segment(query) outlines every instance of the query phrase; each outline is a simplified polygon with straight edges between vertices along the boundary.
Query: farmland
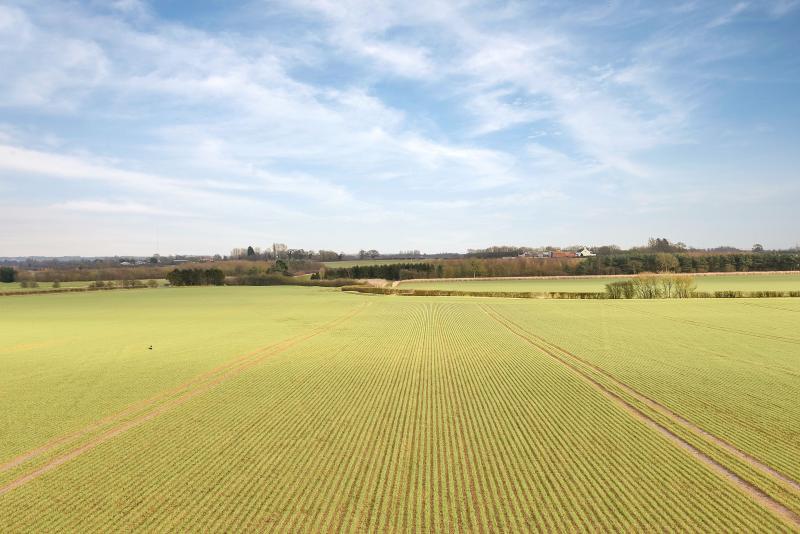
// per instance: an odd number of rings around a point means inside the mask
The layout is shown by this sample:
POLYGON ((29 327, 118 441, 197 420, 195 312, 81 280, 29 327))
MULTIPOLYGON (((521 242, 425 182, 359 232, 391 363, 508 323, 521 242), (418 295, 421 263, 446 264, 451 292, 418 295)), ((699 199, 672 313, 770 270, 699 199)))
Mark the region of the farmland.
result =
MULTIPOLYGON (((43 290, 53 289, 53 282, 38 282, 36 287, 23 287, 20 282, 11 282, 9 283, 0 283, 0 293, 9 292, 43 290)), ((79 288, 86 287, 92 282, 84 281, 75 281, 71 282, 64 282, 60 283, 60 288, 79 288)))
MULTIPOLYGON (((502 292, 591 292, 604 291, 606 283, 626 279, 605 277, 579 278, 560 277, 551 279, 489 280, 438 280, 401 282, 398 287, 412 289, 432 289, 469 291, 502 292)), ((793 291, 800 290, 800 274, 738 274, 734 275, 704 275, 695 277, 697 290, 710 292, 727 290, 740 291, 793 291)))
POLYGON ((580 301, 449 298, 403 298, 342 293, 334 289, 286 287, 211 287, 48 295, 0 299, 0 404, 0 531, 238 530, 261 531, 643 531, 790 532, 800 530, 800 441, 799 299, 750 300, 580 301))
MULTIPOLYGON (((54 291, 76 289, 85 289, 90 287, 95 282, 85 281, 72 281, 59 283, 57 287, 51 282, 46 282, 36 282, 36 286, 31 284, 24 286, 21 282, 5 283, 0 283, 0 294, 33 292, 54 291)), ((123 280, 109 280, 102 283, 107 287, 116 288, 123 287, 123 280)), ((167 285, 167 279, 153 279, 158 286, 163 286, 167 285)), ((144 284, 150 280, 135 280, 139 284, 144 284)))

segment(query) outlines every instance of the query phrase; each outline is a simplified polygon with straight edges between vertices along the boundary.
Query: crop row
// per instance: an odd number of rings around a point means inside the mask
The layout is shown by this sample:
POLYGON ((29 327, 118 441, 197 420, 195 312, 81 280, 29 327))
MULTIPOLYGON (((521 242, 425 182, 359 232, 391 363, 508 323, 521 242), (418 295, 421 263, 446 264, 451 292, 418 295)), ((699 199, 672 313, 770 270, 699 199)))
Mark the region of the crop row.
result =
POLYGON ((307 331, 360 305, 358 299, 324 290, 291 288, 238 288, 216 287, 169 291, 132 291, 92 292, 62 295, 45 295, 27 299, 8 299, 1 302, 3 320, 0 329, 0 400, 3 404, 3 429, 0 433, 0 465, 61 435, 68 434, 185 382, 243 354, 307 331))
POLYGON ((783 474, 692 423, 669 409, 618 380, 614 376, 581 357, 530 332, 511 320, 487 306, 482 306, 489 315, 505 328, 571 369, 636 417, 663 434, 681 448, 690 453, 741 490, 773 511, 791 525, 800 528, 800 483, 783 474))
POLYGON ((799 456, 800 410, 796 400, 800 394, 800 366, 795 356, 798 340, 791 335, 794 318, 785 311, 772 311, 731 302, 716 302, 714 307, 693 302, 613 305, 605 303, 592 309, 550 309, 548 315, 534 309, 500 305, 501 310, 528 330, 535 332, 598 365, 622 381, 665 405, 684 418, 793 479, 800 480, 800 466, 795 459, 799 456))
POLYGON ((349 319, 364 308, 361 307, 316 328, 309 328, 306 332, 242 355, 175 387, 133 404, 82 428, 55 438, 36 448, 15 457, 0 466, 0 496, 28 483, 98 445, 185 403, 256 365, 265 359, 330 329, 349 319))
POLYGON ((472 302, 411 302, 387 299, 375 302, 357 317, 261 362, 218 386, 98 447, 37 480, 0 497, 0 527, 4 530, 172 530, 184 528, 207 531, 255 530, 284 531, 458 531, 467 532, 580 530, 593 531, 780 531, 786 528, 772 516, 695 460, 634 419, 569 370, 500 328, 472 302))

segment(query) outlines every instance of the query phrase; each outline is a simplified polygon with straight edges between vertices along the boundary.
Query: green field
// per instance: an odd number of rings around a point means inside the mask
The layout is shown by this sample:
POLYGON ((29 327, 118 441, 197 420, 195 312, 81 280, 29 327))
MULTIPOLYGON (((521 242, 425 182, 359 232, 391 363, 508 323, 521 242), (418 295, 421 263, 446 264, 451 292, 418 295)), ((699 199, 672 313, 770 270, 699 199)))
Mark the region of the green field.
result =
POLYGON ((0 298, 0 531, 62 531, 457 532, 601 531, 638 532, 800 532, 800 358, 800 299, 722 300, 594 301, 373 296, 322 288, 278 287, 215 287, 66 294, 0 298))
MULTIPOLYGON (((12 282, 10 283, 0 283, 0 293, 6 292, 27 291, 42 290, 53 289, 53 282, 38 282, 38 287, 22 287, 21 283, 17 282, 12 282)), ((86 287, 92 282, 86 281, 77 281, 73 282, 61 282, 60 287, 62 288, 77 288, 86 287)))
MULTIPOLYGON (((15 282, 11 283, 0 283, 0 294, 6 292, 23 292, 49 290, 55 289, 52 282, 38 282, 38 287, 22 287, 21 282, 15 282)), ((79 288, 85 288, 94 282, 88 281, 72 281, 70 282, 60 282, 60 289, 79 288)), ((167 284, 166 279, 157 279, 159 286, 163 286, 167 284)), ((121 280, 116 280, 111 282, 118 287, 121 283, 121 280)), ((142 283, 146 283, 148 280, 141 280, 142 283)))
MULTIPOLYGON (((604 291, 607 283, 624 279, 622 278, 599 278, 575 278, 512 280, 472 280, 466 281, 444 280, 401 282, 398 287, 413 289, 429 289, 496 292, 590 292, 604 291)), ((750 274, 746 275, 718 275, 696 276, 695 279, 698 291, 705 291, 709 292, 727 290, 750 291, 787 291, 800 290, 800 274, 785 274, 767 275, 750 274)))

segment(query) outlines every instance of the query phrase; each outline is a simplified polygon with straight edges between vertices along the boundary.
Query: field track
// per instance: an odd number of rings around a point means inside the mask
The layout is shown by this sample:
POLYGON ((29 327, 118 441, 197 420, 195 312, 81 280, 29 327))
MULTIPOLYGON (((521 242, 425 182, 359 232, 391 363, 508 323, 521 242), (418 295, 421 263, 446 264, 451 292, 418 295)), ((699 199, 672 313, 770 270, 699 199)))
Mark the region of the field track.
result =
POLYGON ((619 380, 609 372, 571 352, 547 340, 528 331, 521 326, 486 305, 480 307, 494 319, 518 336, 524 335, 524 339, 554 357, 559 358, 546 349, 554 350, 606 377, 621 389, 652 409, 664 415, 685 428, 723 448, 735 456, 779 481, 795 491, 800 493, 800 483, 718 437, 713 435, 679 415, 662 404, 645 395, 619 380), (508 328, 511 324, 515 329, 508 328))
POLYGON ((7 301, 10 327, 0 333, 0 400, 8 402, 7 432, 0 441, 0 532, 108 531, 431 532, 800 532, 800 487, 796 459, 800 409, 796 406, 800 369, 793 344, 774 337, 790 337, 799 302, 784 299, 767 308, 742 306, 735 299, 625 302, 449 298, 398 299, 311 288, 280 287, 90 294, 7 301), (42 429, 22 424, 27 412, 41 421, 42 429), (31 315, 42 323, 29 327, 31 315))
POLYGON ((98 437, 65 453, 58 456, 32 471, 0 486, 0 496, 5 494, 50 471, 103 443, 184 403, 261 362, 266 358, 284 351, 297 344, 329 331, 360 313, 370 303, 366 303, 356 310, 311 331, 251 352, 191 380, 171 390, 159 394, 134 405, 116 414, 103 419, 73 433, 57 438, 42 446, 18 456, 0 466, 0 473, 19 466, 65 443, 85 436, 107 425, 117 423, 129 415, 136 413, 136 417, 106 431, 98 437), (162 404, 158 405, 160 401, 178 393, 183 394, 162 404), (137 412, 155 406, 142 414, 137 412))
POLYGON ((694 457, 737 488, 796 528, 800 528, 800 515, 782 504, 757 487, 698 449, 593 378, 568 359, 576 360, 611 379, 616 385, 647 405, 670 418, 675 422, 717 445, 795 491, 800 493, 800 484, 724 441, 699 428, 662 405, 648 398, 619 381, 602 369, 526 330, 486 305, 481 305, 482 309, 493 319, 515 335, 569 368, 638 420, 657 431, 671 442, 694 457))
POLYGON ((787 311, 795 313, 800 313, 800 309, 795 309, 778 306, 760 303, 752 302, 739 301, 740 304, 750 306, 760 307, 760 308, 776 310, 787 311))

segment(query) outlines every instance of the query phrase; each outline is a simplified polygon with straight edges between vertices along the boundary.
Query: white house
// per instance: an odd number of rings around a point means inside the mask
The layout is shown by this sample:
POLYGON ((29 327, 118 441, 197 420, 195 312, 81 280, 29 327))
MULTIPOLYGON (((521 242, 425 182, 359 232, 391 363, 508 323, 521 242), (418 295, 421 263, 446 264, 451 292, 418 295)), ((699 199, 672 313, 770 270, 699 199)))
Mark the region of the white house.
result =
POLYGON ((589 257, 597 255, 595 254, 588 249, 588 248, 584 247, 583 249, 577 252, 576 251, 576 256, 579 257, 589 257))

